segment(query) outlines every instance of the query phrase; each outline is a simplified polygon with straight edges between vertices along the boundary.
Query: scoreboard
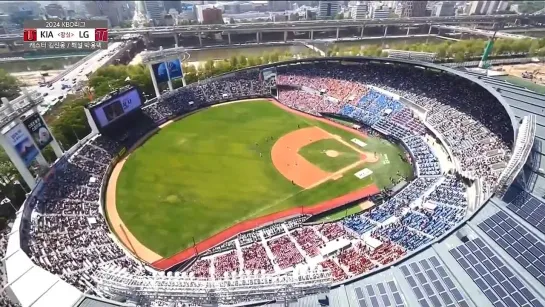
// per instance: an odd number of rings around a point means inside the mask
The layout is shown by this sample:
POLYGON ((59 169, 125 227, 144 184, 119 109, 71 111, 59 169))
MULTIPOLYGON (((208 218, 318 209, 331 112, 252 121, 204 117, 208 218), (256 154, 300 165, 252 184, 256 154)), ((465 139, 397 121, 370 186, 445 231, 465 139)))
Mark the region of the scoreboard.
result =
POLYGON ((108 20, 30 20, 24 22, 24 29, 23 34, 25 50, 56 49, 84 49, 88 50, 101 49, 108 49, 108 20))
POLYGON ((139 89, 133 86, 127 86, 109 94, 107 96, 87 107, 99 129, 104 128, 113 122, 123 117, 132 111, 139 109, 142 105, 142 95, 139 89))

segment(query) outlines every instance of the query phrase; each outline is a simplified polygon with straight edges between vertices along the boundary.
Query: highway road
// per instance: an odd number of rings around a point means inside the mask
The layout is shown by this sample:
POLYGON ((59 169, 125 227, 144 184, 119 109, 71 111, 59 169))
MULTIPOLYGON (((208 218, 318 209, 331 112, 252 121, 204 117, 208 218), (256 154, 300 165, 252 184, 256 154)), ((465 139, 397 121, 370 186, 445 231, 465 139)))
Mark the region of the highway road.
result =
POLYGON ((73 86, 82 81, 87 81, 88 79, 86 75, 95 71, 102 66, 112 57, 117 53, 122 46, 123 43, 115 42, 117 43, 110 43, 107 50, 102 50, 67 74, 64 78, 53 83, 49 86, 38 86, 31 88, 31 91, 36 90, 44 100, 38 107, 39 113, 43 114, 49 110, 53 106, 63 100, 68 94, 73 93, 73 86), (64 84, 66 88, 62 88, 64 84))
MULTIPOLYGON (((110 38, 115 37, 122 36, 126 34, 144 34, 148 33, 158 35, 170 35, 176 33, 189 33, 212 32, 226 31, 232 33, 252 31, 261 31, 266 32, 277 31, 312 30, 353 27, 370 26, 383 26, 394 25, 403 26, 429 24, 454 24, 477 23, 512 22, 518 19, 538 20, 542 20, 544 16, 532 16, 527 14, 517 15, 510 15, 454 16, 434 17, 391 18, 364 20, 319 20, 297 21, 275 22, 258 22, 231 24, 199 25, 187 25, 114 29, 109 29, 108 34, 110 38)), ((23 34, 24 33, 0 34, 0 41, 5 41, 22 40, 23 34)))

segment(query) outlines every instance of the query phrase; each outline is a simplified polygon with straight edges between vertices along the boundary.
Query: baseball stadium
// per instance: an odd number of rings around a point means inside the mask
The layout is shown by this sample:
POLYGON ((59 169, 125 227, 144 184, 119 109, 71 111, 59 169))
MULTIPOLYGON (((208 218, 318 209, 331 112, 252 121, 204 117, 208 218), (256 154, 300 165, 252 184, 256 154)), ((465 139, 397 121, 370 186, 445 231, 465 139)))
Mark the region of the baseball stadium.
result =
POLYGON ((325 57, 293 60, 244 69, 172 90, 151 101, 145 101, 138 87, 121 88, 87 106, 85 110, 92 132, 63 154, 31 191, 13 226, 4 260, 8 282, 5 295, 22 306, 291 306, 542 306, 545 302, 545 183, 541 166, 545 96, 477 72, 453 69, 429 63, 389 58, 325 57))

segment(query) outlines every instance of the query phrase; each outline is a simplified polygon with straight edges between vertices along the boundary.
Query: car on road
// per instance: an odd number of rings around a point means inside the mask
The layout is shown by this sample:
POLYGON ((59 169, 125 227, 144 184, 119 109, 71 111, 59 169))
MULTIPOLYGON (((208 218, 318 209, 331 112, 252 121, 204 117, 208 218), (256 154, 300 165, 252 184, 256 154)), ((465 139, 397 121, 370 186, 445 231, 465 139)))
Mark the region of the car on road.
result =
POLYGON ((44 97, 48 96, 49 93, 47 92, 45 92, 41 95, 44 97))

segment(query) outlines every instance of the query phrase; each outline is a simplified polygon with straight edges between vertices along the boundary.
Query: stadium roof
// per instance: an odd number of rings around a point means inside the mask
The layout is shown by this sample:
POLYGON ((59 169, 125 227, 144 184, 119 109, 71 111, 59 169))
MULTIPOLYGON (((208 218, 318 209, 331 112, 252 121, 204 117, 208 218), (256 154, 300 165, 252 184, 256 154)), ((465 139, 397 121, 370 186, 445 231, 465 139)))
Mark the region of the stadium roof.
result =
POLYGON ((85 297, 76 305, 74 306, 79 307, 113 307, 128 306, 132 306, 134 305, 129 305, 105 299, 93 297, 85 297))
MULTIPOLYGON (((467 72, 469 74, 480 79, 487 85, 497 90, 509 105, 516 119, 520 121, 524 115, 533 114, 536 118, 536 136, 534 144, 534 152, 539 155, 534 155, 537 159, 536 163, 537 168, 545 170, 545 159, 540 158, 545 155, 545 95, 534 92, 522 87, 518 86, 495 77, 482 76, 477 73, 467 72)), ((539 195, 545 195, 545 177, 536 173, 535 176, 537 176, 535 183, 525 188, 539 195)))

